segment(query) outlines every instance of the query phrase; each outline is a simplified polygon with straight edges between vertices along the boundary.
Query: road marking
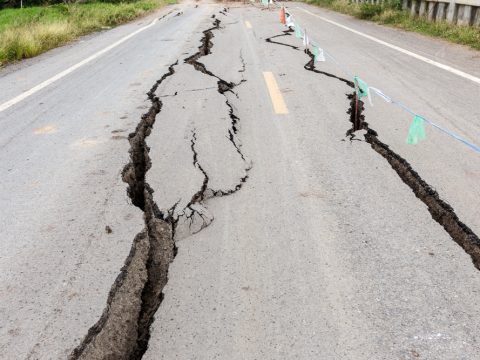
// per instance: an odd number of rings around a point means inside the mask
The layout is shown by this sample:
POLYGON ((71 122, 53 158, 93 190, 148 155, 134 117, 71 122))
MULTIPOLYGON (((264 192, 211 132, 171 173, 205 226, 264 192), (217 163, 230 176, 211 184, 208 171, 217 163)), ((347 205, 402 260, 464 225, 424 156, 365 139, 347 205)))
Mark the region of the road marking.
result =
POLYGON ((151 27, 157 23, 158 19, 157 18, 149 24, 135 31, 103 49, 85 59, 61 72, 54 76, 48 79, 28 90, 24 92, 10 100, 0 105, 0 112, 1 112, 18 103, 66 76, 74 71, 106 53, 116 47, 138 34, 143 31, 151 27))
POLYGON ((300 7, 296 7, 299 9, 322 20, 346 30, 368 39, 400 52, 427 63, 469 80, 470 80, 480 85, 480 78, 476 77, 472 75, 444 64, 440 63, 418 54, 412 52, 387 42, 353 29, 341 24, 318 15, 300 7))
POLYGON ((253 28, 252 27, 251 23, 247 20, 245 20, 245 26, 249 29, 253 28))
POLYGON ((281 94, 274 76, 272 72, 263 72, 264 77, 269 93, 272 103, 275 114, 288 114, 288 110, 281 94))
POLYGON ((48 134, 56 132, 56 128, 55 127, 51 125, 47 125, 47 126, 42 127, 34 130, 34 134, 38 135, 43 134, 48 134))

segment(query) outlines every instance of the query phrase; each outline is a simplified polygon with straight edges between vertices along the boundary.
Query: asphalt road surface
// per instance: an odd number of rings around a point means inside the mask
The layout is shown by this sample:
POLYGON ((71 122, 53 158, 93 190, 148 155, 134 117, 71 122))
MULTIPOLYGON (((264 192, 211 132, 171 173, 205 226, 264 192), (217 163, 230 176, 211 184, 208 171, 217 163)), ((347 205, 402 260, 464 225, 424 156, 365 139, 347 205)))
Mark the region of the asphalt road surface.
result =
MULTIPOLYGON (((413 116, 374 96, 374 106, 355 102, 350 76, 331 60, 312 64, 300 41, 280 24, 278 9, 261 9, 259 5, 195 2, 171 6, 138 21, 86 37, 74 43, 0 70, 0 231, 0 359, 480 359, 480 239, 480 154, 426 124, 427 139, 415 146, 404 143, 413 116), (362 129, 346 135, 353 125, 359 121, 362 129)), ((372 24, 303 4, 289 3, 290 12, 316 42, 363 80, 477 145, 480 138, 480 54, 464 47, 372 24)))

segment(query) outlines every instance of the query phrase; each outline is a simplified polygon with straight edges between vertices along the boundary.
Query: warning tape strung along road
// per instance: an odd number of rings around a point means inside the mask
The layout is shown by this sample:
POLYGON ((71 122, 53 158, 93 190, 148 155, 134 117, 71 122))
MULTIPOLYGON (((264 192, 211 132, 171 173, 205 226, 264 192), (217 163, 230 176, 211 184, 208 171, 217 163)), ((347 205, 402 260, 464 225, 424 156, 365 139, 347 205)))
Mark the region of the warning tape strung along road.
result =
MULTIPOLYGON (((407 144, 415 144, 424 139, 425 139, 425 131, 423 127, 424 122, 454 139, 461 142, 467 146, 472 150, 480 154, 480 147, 461 136, 439 125, 426 117, 421 115, 405 105, 401 102, 387 95, 382 91, 375 87, 369 86, 357 76, 355 76, 351 70, 334 56, 323 48, 307 34, 306 29, 302 28, 285 6, 280 6, 274 0, 273 5, 280 9, 280 22, 289 28, 295 30, 295 37, 302 40, 306 50, 311 46, 314 57, 314 62, 322 62, 329 58, 339 69, 350 77, 353 81, 358 98, 367 97, 371 106, 373 106, 371 95, 372 91, 386 102, 396 106, 414 117, 413 121, 409 129, 409 133, 407 139, 407 144)), ((272 5, 272 2, 267 1, 263 1, 264 6, 272 5)))

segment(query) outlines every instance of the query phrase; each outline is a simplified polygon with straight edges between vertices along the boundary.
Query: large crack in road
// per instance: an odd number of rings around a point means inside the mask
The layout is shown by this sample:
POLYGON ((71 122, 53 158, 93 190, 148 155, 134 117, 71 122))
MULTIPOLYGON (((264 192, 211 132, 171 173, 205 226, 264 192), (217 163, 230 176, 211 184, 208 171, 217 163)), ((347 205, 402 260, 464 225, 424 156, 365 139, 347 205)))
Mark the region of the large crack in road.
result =
POLYGON ((127 193, 134 205, 142 210, 144 214, 145 229, 135 237, 130 253, 126 260, 109 293, 104 311, 97 323, 90 328, 86 336, 77 348, 70 354, 70 359, 140 359, 146 350, 148 342, 150 325, 162 299, 161 292, 167 281, 168 267, 175 254, 175 248, 171 221, 158 211, 152 196, 152 191, 145 180, 146 173, 151 166, 146 140, 164 103, 154 93, 165 79, 173 75, 176 62, 170 66, 168 70, 153 86, 147 94, 151 104, 148 112, 143 115, 134 132, 129 135, 130 149, 130 161, 123 169, 122 178, 128 184, 127 193))
MULTIPOLYGON (((353 82, 339 76, 316 69, 314 62, 314 55, 308 50, 304 50, 305 54, 309 57, 309 61, 304 65, 304 69, 320 75, 336 79, 353 89, 353 92, 345 94, 349 103, 349 107, 347 111, 351 124, 351 128, 347 130, 346 134, 351 140, 355 140, 355 132, 359 130, 365 130, 364 138, 366 142, 370 144, 372 149, 388 161, 393 170, 397 173, 401 180, 412 190, 416 197, 426 205, 433 219, 440 224, 456 243, 470 256, 475 267, 480 270, 480 239, 472 230, 459 219, 454 210, 448 203, 441 199, 436 190, 425 181, 421 177, 406 160, 389 148, 389 146, 380 140, 376 131, 369 127, 369 124, 365 121, 364 108, 364 103, 359 99, 353 82)), ((267 43, 286 46, 292 48, 297 51, 301 51, 298 47, 270 40, 281 36, 291 36, 293 30, 290 28, 281 34, 270 37, 266 39, 267 43)))
MULTIPOLYGON (((195 130, 192 132, 191 145, 193 156, 193 165, 200 170, 204 178, 201 188, 194 195, 190 201, 183 210, 182 215, 178 218, 185 217, 191 226, 196 218, 201 220, 202 224, 200 228, 197 232, 201 230, 211 222, 214 218, 208 218, 202 210, 204 206, 196 207, 195 205, 201 205, 203 201, 213 197, 232 195, 241 189, 243 185, 248 179, 248 172, 252 169, 252 164, 244 155, 238 143, 237 133, 240 119, 235 113, 234 109, 227 96, 227 92, 236 95, 233 89, 247 80, 243 79, 238 83, 235 83, 227 81, 206 68, 204 64, 199 62, 199 58, 209 55, 213 46, 212 38, 214 37, 213 31, 220 29, 221 21, 213 16, 213 26, 203 32, 203 36, 197 52, 183 61, 190 64, 198 71, 217 80, 217 92, 225 97, 225 103, 229 110, 229 116, 231 123, 228 133, 228 138, 245 164, 244 174, 233 188, 229 189, 212 189, 208 187, 209 181, 209 177, 199 160, 199 155, 195 149, 197 139, 195 130)), ((240 55, 243 65, 239 72, 245 72, 245 63, 240 55)))
MULTIPOLYGON (((90 328, 86 336, 70 355, 68 359, 141 359, 147 349, 150 336, 150 327, 163 298, 163 289, 168 280, 168 268, 176 255, 175 232, 180 217, 187 217, 191 223, 195 221, 194 214, 199 214, 204 224, 202 228, 208 225, 213 219, 207 222, 195 204, 201 204, 210 197, 230 195, 240 190, 248 178, 248 172, 252 166, 241 150, 237 136, 240 119, 235 113, 226 93, 233 92, 233 88, 238 85, 223 79, 206 69, 204 65, 198 62, 199 58, 211 53, 213 30, 218 29, 221 21, 215 18, 213 27, 205 30, 198 52, 184 60, 206 75, 217 78, 218 92, 225 96, 231 122, 227 137, 238 154, 246 164, 243 175, 232 189, 216 190, 208 188, 209 176, 199 162, 199 155, 195 147, 197 137, 195 129, 192 133, 191 148, 193 155, 193 165, 203 173, 204 179, 200 189, 193 195, 190 201, 179 215, 175 216, 176 203, 165 212, 160 211, 153 198, 153 190, 146 181, 146 175, 151 166, 149 151, 146 140, 150 134, 163 105, 160 97, 155 94, 160 85, 169 77, 173 76, 178 61, 168 67, 168 71, 155 83, 147 94, 151 107, 142 117, 134 132, 129 135, 130 149, 130 162, 123 168, 122 179, 128 184, 127 193, 134 205, 143 211, 144 215, 145 228, 134 238, 130 252, 108 295, 106 307, 97 323, 90 328)), ((245 65, 242 59, 243 68, 240 72, 245 71, 245 65)))

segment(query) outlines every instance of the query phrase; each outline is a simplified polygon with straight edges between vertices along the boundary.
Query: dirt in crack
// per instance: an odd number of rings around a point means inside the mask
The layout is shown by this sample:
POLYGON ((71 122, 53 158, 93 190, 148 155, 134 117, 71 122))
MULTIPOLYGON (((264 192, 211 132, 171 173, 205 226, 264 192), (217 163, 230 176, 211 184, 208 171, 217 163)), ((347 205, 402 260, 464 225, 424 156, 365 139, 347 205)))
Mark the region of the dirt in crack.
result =
MULTIPOLYGON (((69 359, 141 359, 147 349, 153 317, 163 299, 162 291, 167 281, 168 269, 176 254, 174 239, 178 217, 174 216, 177 202, 166 213, 162 213, 153 199, 153 191, 146 181, 146 174, 151 166, 149 151, 146 140, 150 133, 163 104, 159 97, 154 95, 160 84, 168 77, 174 75, 177 62, 169 67, 168 71, 155 83, 147 94, 151 104, 147 113, 143 115, 135 131, 129 136, 130 148, 130 161, 124 168, 122 175, 123 179, 128 185, 127 192, 133 204, 143 211, 145 227, 135 238, 128 256, 108 295, 107 304, 99 320, 90 329, 78 347, 74 349, 69 359)), ((220 21, 215 19, 213 28, 206 30, 199 51, 189 59, 196 69, 206 74, 217 78, 218 92, 225 96, 231 122, 228 138, 243 160, 248 163, 237 143, 236 137, 239 119, 234 113, 233 107, 226 96, 237 84, 225 81, 207 70, 198 60, 201 56, 210 53, 212 30, 219 27, 220 21)), ((246 175, 240 178, 239 182, 233 189, 223 190, 213 190, 208 188, 208 175, 199 162, 199 155, 195 149, 196 135, 193 131, 191 145, 193 156, 193 165, 201 170, 205 178, 201 187, 194 195, 185 209, 193 209, 193 213, 198 213, 194 206, 212 196, 230 195, 239 190, 246 181, 251 165, 245 168, 246 175)))
MULTIPOLYGON (((359 98, 353 82, 333 74, 322 71, 315 68, 314 57, 310 51, 306 49, 305 53, 309 56, 309 61, 305 64, 304 69, 315 73, 324 76, 337 79, 353 89, 353 93, 347 93, 346 96, 349 101, 349 106, 347 112, 352 127, 345 133, 352 140, 356 139, 355 132, 359 130, 365 130, 364 138, 366 142, 370 144, 371 148, 388 161, 390 165, 400 178, 427 207, 433 219, 444 228, 451 238, 469 254, 475 267, 480 270, 480 239, 471 229, 460 220, 451 206, 440 198, 439 194, 427 183, 420 176, 405 159, 390 149, 388 145, 379 140, 377 132, 369 127, 369 124, 365 121, 364 108, 364 103, 359 98)), ((298 48, 282 43, 271 41, 272 38, 288 35, 293 30, 288 30, 280 34, 267 39, 266 42, 274 44, 288 46, 298 50, 298 48)))
POLYGON ((70 355, 69 359, 140 359, 146 350, 149 338, 149 329, 155 313, 162 300, 162 290, 167 281, 168 268, 175 255, 176 250, 173 238, 173 225, 170 217, 161 214, 153 200, 152 191, 145 180, 146 173, 151 166, 146 140, 163 105, 155 93, 159 85, 168 77, 173 75, 175 63, 170 66, 168 70, 153 86, 147 94, 151 104, 147 113, 143 115, 135 131, 129 136, 130 148, 130 161, 125 167, 122 174, 124 180, 128 185, 127 192, 133 204, 144 212, 145 228, 135 237, 129 254, 109 293, 106 306, 98 322, 91 327, 79 346, 70 355))

